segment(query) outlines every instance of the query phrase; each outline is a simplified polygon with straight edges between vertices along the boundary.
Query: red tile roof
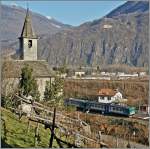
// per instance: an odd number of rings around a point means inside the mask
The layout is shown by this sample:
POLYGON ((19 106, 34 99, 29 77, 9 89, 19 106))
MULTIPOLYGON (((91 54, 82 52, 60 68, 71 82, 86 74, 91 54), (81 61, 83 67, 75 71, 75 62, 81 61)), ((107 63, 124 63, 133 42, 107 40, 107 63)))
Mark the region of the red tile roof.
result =
POLYGON ((98 92, 98 95, 103 96, 114 96, 116 93, 116 91, 112 89, 106 88, 102 89, 101 88, 98 92))

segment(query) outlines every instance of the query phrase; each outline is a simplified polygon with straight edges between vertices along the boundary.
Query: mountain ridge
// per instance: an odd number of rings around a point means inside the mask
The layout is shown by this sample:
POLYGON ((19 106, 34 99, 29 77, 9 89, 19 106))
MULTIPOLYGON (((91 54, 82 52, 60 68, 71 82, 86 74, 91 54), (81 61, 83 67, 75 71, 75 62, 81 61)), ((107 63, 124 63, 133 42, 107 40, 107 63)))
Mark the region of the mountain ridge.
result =
MULTIPOLYGON (((4 41, 15 41, 20 36, 24 21, 24 20, 26 13, 26 9, 23 8, 18 6, 10 6, 1 4, 1 19, 3 20, 0 24, 3 29, 1 32, 2 36, 3 34, 3 39, 1 39, 2 43, 4 41)), ((33 27, 37 35, 40 36, 47 34, 53 34, 61 30, 68 29, 72 27, 71 25, 64 24, 60 22, 53 18, 54 19, 47 19, 46 16, 44 16, 38 13, 30 11, 32 17, 33 27)))
POLYGON ((44 34, 40 38, 38 45, 38 55, 39 59, 44 59, 48 61, 50 65, 63 65, 64 61, 67 65, 78 66, 93 66, 117 64, 126 64, 132 66, 143 67, 147 67, 149 58, 148 57, 148 33, 149 16, 148 12, 149 8, 149 2, 127 2, 119 7, 112 11, 102 18, 95 20, 91 22, 86 22, 76 27, 67 28, 66 30, 60 30, 53 34, 44 34))
MULTIPOLYGON (((69 65, 82 66, 80 65, 87 66, 85 65, 92 66, 104 65, 115 64, 126 64, 131 66, 135 66, 144 67, 148 66, 148 23, 149 16, 148 11, 149 7, 147 6, 149 2, 144 2, 144 4, 140 2, 128 2, 119 7, 120 12, 120 7, 124 7, 132 4, 132 8, 135 10, 138 10, 133 8, 134 6, 139 8, 141 5, 146 8, 140 9, 144 11, 136 11, 121 15, 113 15, 114 13, 113 11, 108 14, 113 16, 111 17, 106 16, 100 19, 96 20, 92 22, 87 22, 77 27, 72 30, 56 33, 53 37, 49 37, 44 41, 45 45, 42 50, 39 51, 39 57, 44 58, 52 65, 56 64, 61 65, 65 60, 69 65), (65 55, 63 57, 62 53, 65 55)), ((117 7, 114 11, 117 11, 117 7)))

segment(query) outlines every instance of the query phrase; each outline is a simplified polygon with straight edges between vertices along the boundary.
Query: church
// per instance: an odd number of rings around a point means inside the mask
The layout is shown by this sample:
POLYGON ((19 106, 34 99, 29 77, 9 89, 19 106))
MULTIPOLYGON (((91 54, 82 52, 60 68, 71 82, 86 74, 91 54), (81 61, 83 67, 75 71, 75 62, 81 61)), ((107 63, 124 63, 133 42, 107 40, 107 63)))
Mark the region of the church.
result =
POLYGON ((34 76, 36 80, 38 85, 38 89, 40 93, 40 100, 42 100, 44 96, 46 81, 51 81, 51 83, 54 79, 55 74, 54 73, 47 62, 44 60, 38 60, 37 53, 38 52, 37 47, 38 38, 35 33, 32 24, 31 15, 29 9, 27 9, 27 10, 21 35, 19 38, 19 46, 20 44, 19 51, 19 55, 17 55, 18 59, 6 60, 2 63, 2 90, 4 93, 2 94, 8 95, 11 93, 16 92, 18 84, 21 78, 21 70, 25 65, 29 65, 33 70, 33 76, 34 76))

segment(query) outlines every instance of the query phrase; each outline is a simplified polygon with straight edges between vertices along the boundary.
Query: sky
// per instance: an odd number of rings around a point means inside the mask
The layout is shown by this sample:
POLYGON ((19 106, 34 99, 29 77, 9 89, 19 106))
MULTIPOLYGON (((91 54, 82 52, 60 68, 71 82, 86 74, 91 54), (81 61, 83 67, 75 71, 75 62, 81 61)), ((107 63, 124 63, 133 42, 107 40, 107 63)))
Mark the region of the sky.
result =
POLYGON ((3 4, 20 6, 24 8, 27 8, 27 2, 29 6, 29 9, 33 11, 41 14, 48 17, 50 19, 51 17, 65 24, 74 25, 72 26, 77 26, 85 22, 90 21, 101 18, 102 17, 109 13, 112 10, 126 2, 126 1, 121 0, 107 1, 108 0, 98 1, 59 1, 35 1, 23 1, 19 0, 21 1, 2 1, 3 4))

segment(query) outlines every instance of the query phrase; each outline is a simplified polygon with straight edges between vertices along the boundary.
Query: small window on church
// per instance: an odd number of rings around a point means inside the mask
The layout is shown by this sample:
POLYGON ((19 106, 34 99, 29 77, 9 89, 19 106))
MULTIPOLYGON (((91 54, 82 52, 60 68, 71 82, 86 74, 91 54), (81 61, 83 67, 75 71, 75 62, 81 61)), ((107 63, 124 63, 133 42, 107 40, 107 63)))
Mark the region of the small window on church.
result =
POLYGON ((31 48, 32 46, 32 40, 29 40, 28 43, 28 47, 31 48))

